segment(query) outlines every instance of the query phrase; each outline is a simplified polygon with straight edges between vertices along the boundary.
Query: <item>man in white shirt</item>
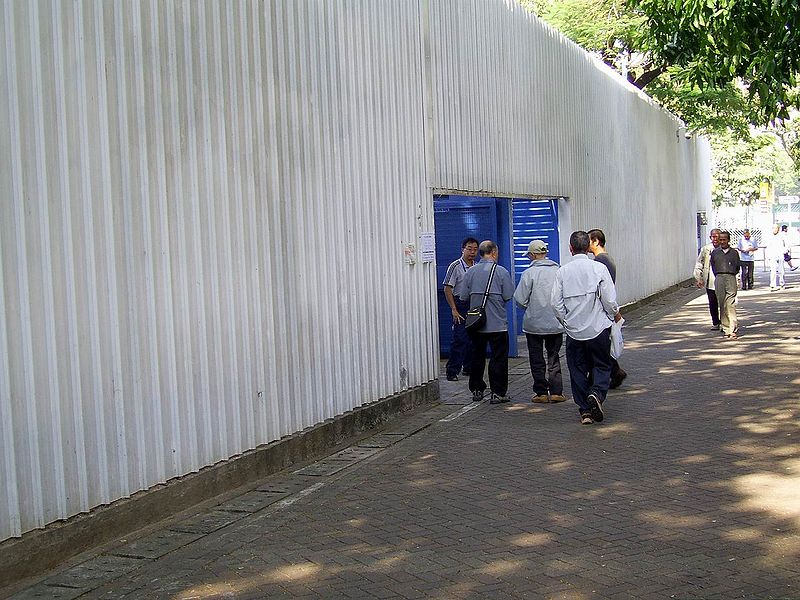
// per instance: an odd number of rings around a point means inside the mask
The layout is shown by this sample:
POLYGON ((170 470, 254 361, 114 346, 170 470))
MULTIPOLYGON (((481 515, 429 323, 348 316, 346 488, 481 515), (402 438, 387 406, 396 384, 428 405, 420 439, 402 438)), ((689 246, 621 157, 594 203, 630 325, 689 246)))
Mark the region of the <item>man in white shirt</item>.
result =
POLYGON ((785 278, 784 257, 787 247, 785 238, 781 233, 779 224, 775 224, 771 235, 767 236, 765 251, 765 257, 770 269, 770 291, 775 291, 779 288, 783 289, 785 286, 785 278))
POLYGON ((608 270, 603 264, 590 260, 586 254, 589 249, 589 236, 584 230, 571 233, 569 245, 573 260, 559 268, 551 295, 551 303, 558 319, 564 326, 567 335, 566 346, 566 355, 574 401, 578 406, 582 424, 589 424, 602 421, 604 417, 602 406, 608 392, 612 362, 610 352, 610 329, 613 322, 621 318, 616 298, 616 290, 608 270))

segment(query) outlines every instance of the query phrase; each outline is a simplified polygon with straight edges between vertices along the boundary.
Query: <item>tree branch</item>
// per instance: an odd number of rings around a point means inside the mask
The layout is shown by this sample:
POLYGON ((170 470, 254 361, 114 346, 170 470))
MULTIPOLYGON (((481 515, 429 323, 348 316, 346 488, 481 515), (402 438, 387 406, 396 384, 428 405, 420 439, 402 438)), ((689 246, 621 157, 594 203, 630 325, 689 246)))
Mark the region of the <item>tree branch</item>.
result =
POLYGON ((645 71, 643 74, 631 81, 638 89, 643 89, 650 83, 656 79, 666 71, 667 65, 661 65, 661 66, 645 71))

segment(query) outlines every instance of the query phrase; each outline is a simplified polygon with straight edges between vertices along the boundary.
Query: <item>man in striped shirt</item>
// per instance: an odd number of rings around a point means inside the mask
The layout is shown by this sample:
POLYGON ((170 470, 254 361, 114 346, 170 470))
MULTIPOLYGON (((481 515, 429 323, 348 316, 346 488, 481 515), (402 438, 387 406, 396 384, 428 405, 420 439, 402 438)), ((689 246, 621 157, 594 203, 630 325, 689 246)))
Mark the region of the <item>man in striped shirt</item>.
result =
POLYGON ((461 242, 462 253, 461 257, 452 262, 448 268, 443 283, 445 297, 451 309, 453 321, 452 329, 453 335, 449 357, 446 367, 447 380, 456 382, 463 366, 463 374, 468 376, 472 352, 472 345, 464 326, 464 320, 466 313, 470 308, 469 301, 462 301, 459 297, 463 284, 464 277, 468 269, 474 265, 479 243, 477 239, 468 236, 461 242))

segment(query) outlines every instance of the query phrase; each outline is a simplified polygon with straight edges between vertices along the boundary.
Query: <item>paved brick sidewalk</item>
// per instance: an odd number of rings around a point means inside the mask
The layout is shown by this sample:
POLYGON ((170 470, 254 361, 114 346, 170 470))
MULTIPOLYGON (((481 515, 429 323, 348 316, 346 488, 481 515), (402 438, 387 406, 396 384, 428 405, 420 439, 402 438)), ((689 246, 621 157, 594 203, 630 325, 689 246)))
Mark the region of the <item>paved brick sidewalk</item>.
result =
POLYGON ((465 382, 441 382, 445 404, 396 423, 390 430, 300 472, 279 474, 214 506, 209 505, 90 556, 19 593, 16 598, 567 598, 800 598, 800 290, 800 275, 789 274, 790 289, 771 294, 763 289, 763 273, 761 288, 740 294, 741 339, 727 342, 711 331, 704 294, 685 288, 627 315, 625 367, 630 379, 607 399, 605 423, 581 427, 574 404, 534 405, 528 402, 531 381, 524 358, 511 361, 513 405, 470 405, 465 382))

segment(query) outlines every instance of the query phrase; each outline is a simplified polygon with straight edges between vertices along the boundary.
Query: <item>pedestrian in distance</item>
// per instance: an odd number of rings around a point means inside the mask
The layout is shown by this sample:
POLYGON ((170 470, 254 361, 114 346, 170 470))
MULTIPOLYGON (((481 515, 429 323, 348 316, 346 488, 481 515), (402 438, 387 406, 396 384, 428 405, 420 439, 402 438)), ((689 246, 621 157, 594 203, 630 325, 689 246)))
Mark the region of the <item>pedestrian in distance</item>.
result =
POLYGON ((710 256, 710 264, 715 276, 715 289, 720 309, 721 327, 723 335, 729 339, 737 338, 738 324, 736 310, 736 299, 738 287, 736 277, 740 270, 740 258, 738 252, 730 247, 730 233, 722 230, 719 234, 719 247, 713 250, 710 256))
POLYGON ((545 242, 537 239, 529 243, 527 257, 533 262, 523 273, 514 295, 515 303, 525 310, 523 321, 523 331, 526 337, 534 394, 531 400, 535 403, 558 403, 566 400, 563 391, 562 372, 559 355, 563 342, 563 327, 556 317, 550 304, 551 293, 559 265, 547 257, 548 248, 545 242))
POLYGON ((751 238, 751 233, 749 229, 744 229, 743 233, 743 237, 739 239, 737 246, 740 254, 741 274, 741 290, 753 289, 754 279, 754 274, 755 252, 759 247, 755 240, 751 238))
POLYGON ((603 264, 589 259, 589 237, 586 231, 576 231, 571 234, 569 244, 572 260, 558 269, 551 296, 552 307, 566 331, 566 354, 573 398, 578 407, 581 423, 590 424, 604 420, 602 405, 606 398, 609 387, 611 370, 610 333, 612 323, 621 319, 616 297, 616 290, 608 270, 603 264))
MULTIPOLYGON (((615 262, 605 249, 606 239, 604 232, 599 229, 592 229, 587 232, 590 240, 590 249, 595 261, 599 262, 607 267, 613 283, 616 285, 616 275, 617 271, 615 262)), ((627 372, 622 369, 617 360, 612 357, 612 367, 610 385, 610 389, 618 388, 627 377, 627 372)))
POLYGON ((791 247, 791 240, 789 240, 788 230, 788 226, 785 224, 781 226, 781 233, 785 239, 785 244, 784 261, 789 267, 791 271, 797 270, 797 266, 792 266, 791 247))
POLYGON ((472 237, 466 237, 461 244, 461 256, 449 265, 443 283, 445 297, 451 310, 452 318, 452 339, 449 356, 446 366, 446 377, 448 381, 457 381, 460 372, 468 377, 472 354, 472 344, 464 326, 465 315, 469 308, 469 302, 460 300, 459 296, 462 290, 464 278, 468 270, 474 266, 478 251, 479 241, 472 237))
POLYGON ((710 243, 703 246, 697 258, 695 265, 693 274, 698 288, 705 288, 710 312, 712 320, 712 325, 711 330, 720 330, 720 312, 714 284, 714 275, 710 265, 710 255, 713 250, 719 246, 718 234, 720 230, 714 227, 709 234, 710 243))
POLYGON ((478 402, 483 399, 486 389, 484 377, 487 343, 492 353, 488 367, 488 376, 491 389, 490 404, 509 403, 508 390, 508 357, 509 345, 506 303, 513 297, 514 289, 513 281, 508 271, 498 263, 499 249, 496 243, 490 240, 485 240, 479 244, 480 262, 467 271, 460 294, 460 299, 470 302, 470 309, 480 307, 483 301, 484 295, 488 291, 487 300, 485 305, 486 321, 482 328, 475 332, 469 332, 472 343, 472 361, 470 367, 469 388, 473 395, 473 401, 478 402))
POLYGON ((765 248, 765 257, 770 269, 770 291, 773 292, 780 288, 781 289, 785 288, 785 275, 784 256, 787 250, 786 237, 781 235, 780 226, 775 224, 771 234, 767 238, 765 248))

